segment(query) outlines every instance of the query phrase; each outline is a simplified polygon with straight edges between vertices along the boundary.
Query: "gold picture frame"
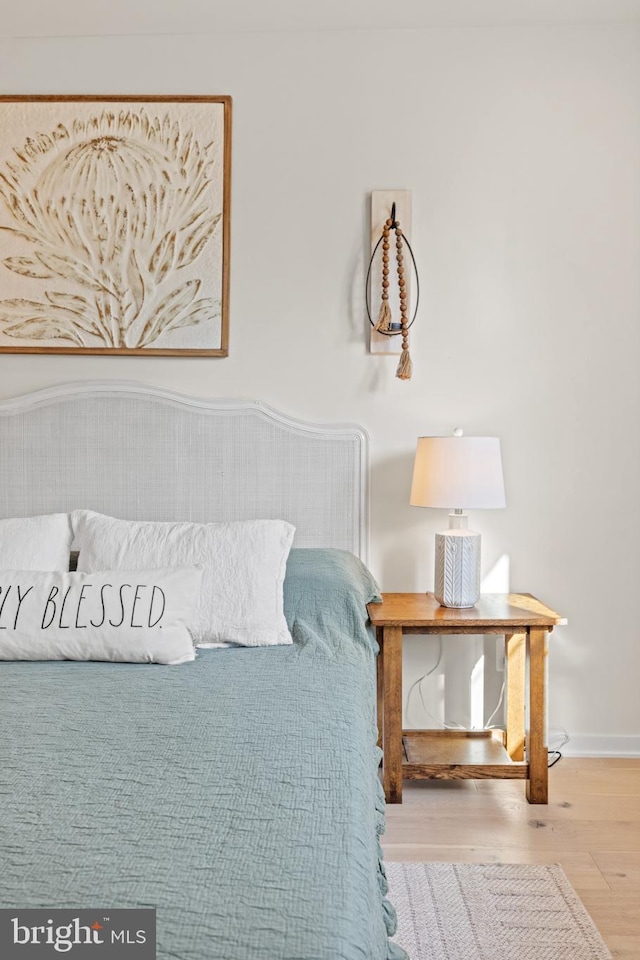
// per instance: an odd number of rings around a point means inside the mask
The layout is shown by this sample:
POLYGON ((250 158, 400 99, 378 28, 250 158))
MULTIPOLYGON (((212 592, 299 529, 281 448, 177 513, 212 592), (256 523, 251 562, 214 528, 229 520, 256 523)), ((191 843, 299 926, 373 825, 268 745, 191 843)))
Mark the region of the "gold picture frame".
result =
POLYGON ((231 96, 52 96, 0 96, 0 353, 79 354, 166 356, 228 356, 231 163, 231 96))

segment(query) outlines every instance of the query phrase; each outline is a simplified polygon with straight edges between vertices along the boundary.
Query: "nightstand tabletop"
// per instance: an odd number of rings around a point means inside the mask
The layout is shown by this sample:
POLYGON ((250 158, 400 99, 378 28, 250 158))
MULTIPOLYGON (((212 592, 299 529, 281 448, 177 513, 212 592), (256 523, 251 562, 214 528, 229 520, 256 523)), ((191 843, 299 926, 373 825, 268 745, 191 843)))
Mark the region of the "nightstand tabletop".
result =
POLYGON ((460 609, 441 606, 431 593, 384 593, 382 603, 369 603, 368 612, 372 625, 381 627, 385 626, 424 627, 431 625, 441 628, 454 627, 485 627, 501 628, 531 626, 543 626, 549 628, 566 622, 560 615, 529 594, 483 594, 473 608, 460 609))

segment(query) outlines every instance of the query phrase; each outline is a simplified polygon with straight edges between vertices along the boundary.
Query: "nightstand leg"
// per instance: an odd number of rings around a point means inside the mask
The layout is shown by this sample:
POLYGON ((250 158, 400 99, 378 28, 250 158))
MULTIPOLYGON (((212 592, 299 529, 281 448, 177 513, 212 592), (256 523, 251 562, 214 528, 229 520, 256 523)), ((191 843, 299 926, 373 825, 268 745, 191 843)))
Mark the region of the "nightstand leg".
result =
POLYGON ((506 748, 511 760, 520 762, 524 760, 524 752, 526 664, 526 633, 521 633, 505 635, 506 680, 507 686, 506 726, 506 748))
POLYGON ((548 804, 548 751, 545 741, 546 701, 546 675, 547 633, 545 629, 531 627, 527 640, 527 650, 529 665, 529 705, 528 728, 526 738, 526 756, 529 767, 529 777, 526 783, 526 793, 529 803, 548 804))
POLYGON ((398 626, 385 626, 384 630, 383 695, 384 750, 383 781, 386 800, 390 803, 402 803, 402 628, 398 626))
POLYGON ((376 638, 379 648, 379 653, 376 660, 377 698, 377 715, 378 737, 377 746, 382 749, 383 744, 383 705, 384 701, 383 690, 384 663, 383 628, 376 626, 376 638))

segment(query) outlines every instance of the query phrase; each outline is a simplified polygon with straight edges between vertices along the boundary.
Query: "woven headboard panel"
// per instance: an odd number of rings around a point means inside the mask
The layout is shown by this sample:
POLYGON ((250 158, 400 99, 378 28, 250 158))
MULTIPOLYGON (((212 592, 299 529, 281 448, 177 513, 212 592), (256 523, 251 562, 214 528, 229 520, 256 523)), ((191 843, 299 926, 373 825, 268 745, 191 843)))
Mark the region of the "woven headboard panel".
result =
POLYGON ((297 526, 295 546, 330 546, 349 550, 366 560, 368 532, 368 434, 354 425, 335 426, 315 425, 289 418, 259 402, 239 400, 202 400, 135 383, 118 381, 86 382, 61 386, 0 402, 0 516, 23 516, 85 508, 128 519, 223 521, 264 517, 286 519, 297 526))

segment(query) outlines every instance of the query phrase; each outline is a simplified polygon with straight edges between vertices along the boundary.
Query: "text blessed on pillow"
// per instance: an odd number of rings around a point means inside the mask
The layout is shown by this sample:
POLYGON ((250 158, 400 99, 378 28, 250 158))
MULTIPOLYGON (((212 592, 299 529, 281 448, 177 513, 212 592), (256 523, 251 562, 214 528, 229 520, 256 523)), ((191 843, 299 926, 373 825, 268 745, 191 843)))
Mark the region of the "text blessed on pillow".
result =
POLYGON ((194 566, 185 568, 88 573, 49 573, 26 571, 0 572, 0 660, 39 660, 54 659, 101 660, 176 664, 195 659, 193 644, 187 625, 199 596, 202 571, 194 566))

